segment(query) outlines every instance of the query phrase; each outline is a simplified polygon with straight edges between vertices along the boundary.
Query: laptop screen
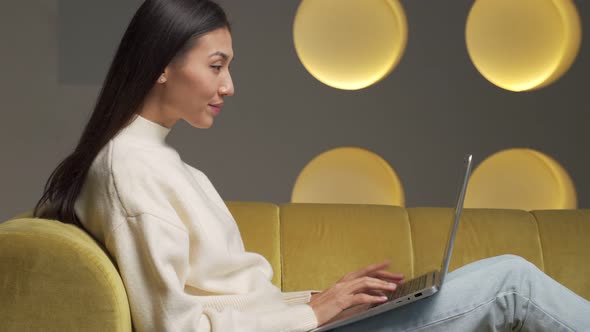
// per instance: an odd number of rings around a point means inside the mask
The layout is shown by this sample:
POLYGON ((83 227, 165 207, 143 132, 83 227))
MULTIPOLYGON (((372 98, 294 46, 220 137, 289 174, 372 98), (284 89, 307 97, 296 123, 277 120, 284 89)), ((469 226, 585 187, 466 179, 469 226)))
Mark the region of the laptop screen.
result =
POLYGON ((456 234, 461 214, 463 208, 463 204, 465 197, 466 190, 469 178, 471 172, 472 160, 472 154, 467 154, 464 159, 464 174, 463 179, 460 183, 459 192, 457 200, 456 207, 454 213, 454 221, 450 229, 449 234, 442 265, 440 270, 441 274, 440 281, 441 286, 447 274, 455 239, 456 234))

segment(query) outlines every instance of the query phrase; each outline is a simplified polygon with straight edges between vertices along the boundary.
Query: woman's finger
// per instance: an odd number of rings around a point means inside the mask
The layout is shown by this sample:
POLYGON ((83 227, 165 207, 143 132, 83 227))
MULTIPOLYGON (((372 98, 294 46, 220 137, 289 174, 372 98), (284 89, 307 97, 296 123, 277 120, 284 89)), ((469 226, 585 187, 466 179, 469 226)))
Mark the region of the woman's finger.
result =
POLYGON ((384 270, 378 270, 380 271, 375 271, 372 276, 377 278, 390 280, 395 281, 400 281, 404 279, 404 275, 400 273, 392 273, 388 271, 384 270))
POLYGON ((373 289, 365 292, 367 294, 374 296, 387 296, 387 292, 388 293, 390 292, 387 290, 377 290, 373 289))
POLYGON ((359 294, 355 294, 352 300, 351 306, 358 305, 363 305, 377 303, 381 303, 386 302, 388 298, 385 296, 374 296, 364 293, 357 293, 359 294))
POLYGON ((397 288, 397 284, 366 276, 365 277, 359 278, 352 281, 347 285, 348 293, 353 294, 362 293, 366 293, 370 291, 382 290, 387 291, 392 291, 397 288))
POLYGON ((341 280, 353 280, 370 274, 376 271, 381 270, 382 270, 388 267, 391 263, 389 260, 383 261, 385 262, 370 265, 357 271, 348 274, 341 280))

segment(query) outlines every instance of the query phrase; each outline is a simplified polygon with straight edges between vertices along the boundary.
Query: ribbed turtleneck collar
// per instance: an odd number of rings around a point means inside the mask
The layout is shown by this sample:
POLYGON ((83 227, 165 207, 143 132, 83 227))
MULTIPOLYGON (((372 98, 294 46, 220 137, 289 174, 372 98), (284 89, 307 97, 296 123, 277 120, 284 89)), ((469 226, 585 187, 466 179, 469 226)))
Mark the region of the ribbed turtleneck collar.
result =
POLYGON ((121 135, 127 135, 142 139, 159 143, 164 143, 166 137, 171 129, 165 127, 161 125, 136 114, 130 124, 121 131, 121 135))

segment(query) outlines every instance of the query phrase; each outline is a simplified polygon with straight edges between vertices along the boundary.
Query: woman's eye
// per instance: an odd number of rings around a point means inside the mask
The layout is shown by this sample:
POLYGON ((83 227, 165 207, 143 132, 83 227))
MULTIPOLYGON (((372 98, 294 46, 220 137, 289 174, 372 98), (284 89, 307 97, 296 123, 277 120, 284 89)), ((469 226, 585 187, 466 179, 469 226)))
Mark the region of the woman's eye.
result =
POLYGON ((218 71, 221 70, 222 66, 218 65, 213 65, 210 67, 218 71))

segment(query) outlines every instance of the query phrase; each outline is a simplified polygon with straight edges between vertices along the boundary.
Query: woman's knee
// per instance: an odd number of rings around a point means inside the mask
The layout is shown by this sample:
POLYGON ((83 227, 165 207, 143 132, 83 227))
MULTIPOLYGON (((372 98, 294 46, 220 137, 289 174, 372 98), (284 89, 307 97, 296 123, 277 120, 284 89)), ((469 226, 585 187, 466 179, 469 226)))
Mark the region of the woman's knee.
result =
POLYGON ((502 255, 494 256, 487 258, 481 260, 475 263, 481 264, 488 267, 492 269, 497 269, 499 265, 508 267, 513 266, 518 267, 523 266, 528 267, 531 263, 524 258, 520 256, 512 254, 504 254, 502 255))
POLYGON ((494 267, 500 271, 502 271, 513 276, 525 276, 539 271, 535 265, 524 258, 520 256, 509 254, 498 256, 498 260, 494 267))
POLYGON ((482 274, 489 276, 495 276, 501 279, 516 277, 527 277, 538 272, 536 266, 522 257, 511 254, 505 254, 491 257, 479 260, 461 267, 452 273, 449 277, 448 281, 465 276, 475 274, 482 274))
POLYGON ((528 262, 526 259, 521 256, 520 256, 513 254, 502 254, 504 255, 495 256, 497 257, 499 261, 520 262, 528 262))
POLYGON ((516 278, 527 277, 538 272, 537 267, 523 257, 511 254, 505 254, 484 259, 475 263, 470 267, 467 266, 463 268, 466 273, 483 273, 489 276, 495 276, 505 280, 506 277, 511 278, 516 278))

